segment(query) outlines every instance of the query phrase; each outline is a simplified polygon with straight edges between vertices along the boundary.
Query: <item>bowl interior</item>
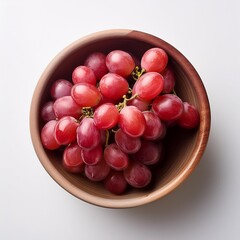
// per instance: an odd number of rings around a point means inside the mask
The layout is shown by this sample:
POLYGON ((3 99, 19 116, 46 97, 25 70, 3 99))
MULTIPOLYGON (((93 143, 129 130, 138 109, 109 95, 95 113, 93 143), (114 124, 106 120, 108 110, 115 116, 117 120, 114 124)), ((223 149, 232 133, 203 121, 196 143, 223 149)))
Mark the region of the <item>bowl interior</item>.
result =
POLYGON ((201 158, 207 142, 210 124, 210 116, 209 105, 205 89, 200 78, 194 68, 182 54, 173 47, 164 41, 158 38, 148 34, 136 31, 122 30, 117 30, 113 31, 105 31, 90 35, 75 42, 58 54, 48 66, 42 75, 35 90, 31 106, 30 125, 32 138, 35 150, 42 164, 55 181, 59 183, 62 187, 75 196, 83 200, 99 206, 119 208, 137 206, 156 200, 170 192, 182 182, 191 172, 201 158), (71 80, 71 76, 73 69, 79 65, 82 65, 86 57, 92 52, 99 51, 107 54, 112 50, 119 49, 127 51, 140 59, 143 53, 151 47, 162 47, 168 54, 170 63, 173 67, 176 75, 176 92, 184 101, 188 101, 196 106, 200 113, 200 125, 198 129, 192 130, 184 130, 177 128, 172 128, 168 130, 167 136, 164 142, 166 151, 165 156, 159 165, 154 168, 154 179, 153 184, 143 190, 129 190, 126 194, 119 196, 114 195, 105 190, 101 184, 94 183, 79 175, 75 175, 67 172, 63 169, 61 161, 62 156, 54 151, 47 151, 41 146, 40 133, 43 123, 39 115, 41 107, 49 98, 50 87, 55 80, 62 78, 71 80))

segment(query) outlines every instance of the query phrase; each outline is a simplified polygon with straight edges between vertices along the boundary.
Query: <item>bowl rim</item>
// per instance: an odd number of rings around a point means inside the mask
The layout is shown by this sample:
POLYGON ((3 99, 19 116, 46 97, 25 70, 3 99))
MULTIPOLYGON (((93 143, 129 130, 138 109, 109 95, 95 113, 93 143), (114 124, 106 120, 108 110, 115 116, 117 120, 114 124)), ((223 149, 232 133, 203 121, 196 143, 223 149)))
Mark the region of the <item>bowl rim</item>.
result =
POLYGON ((30 133, 33 146, 37 156, 39 159, 42 165, 48 173, 61 187, 74 196, 84 201, 92 204, 98 206, 110 208, 126 208, 140 206, 157 200, 165 196, 174 190, 188 178, 199 162, 206 148, 210 132, 211 119, 210 106, 206 90, 200 77, 193 66, 183 54, 170 44, 158 37, 148 33, 136 30, 124 29, 108 29, 89 34, 74 41, 62 50, 52 59, 43 72, 38 81, 33 94, 30 109, 30 133), (41 94, 41 90, 44 89, 47 83, 48 76, 53 73, 60 62, 80 47, 82 47, 90 42, 93 43, 96 41, 112 38, 120 38, 122 37, 142 41, 156 46, 160 45, 165 49, 167 49, 168 54, 172 56, 175 55, 174 60, 184 69, 185 73, 189 78, 195 89, 198 96, 202 111, 200 115, 201 117, 200 122, 199 133, 196 140, 198 143, 195 148, 195 150, 192 154, 191 161, 188 162, 186 166, 179 174, 163 187, 145 195, 132 199, 108 199, 92 195, 78 188, 60 174, 51 163, 48 158, 46 152, 41 143, 40 134, 38 127, 39 122, 38 117, 40 104, 38 100, 41 94))

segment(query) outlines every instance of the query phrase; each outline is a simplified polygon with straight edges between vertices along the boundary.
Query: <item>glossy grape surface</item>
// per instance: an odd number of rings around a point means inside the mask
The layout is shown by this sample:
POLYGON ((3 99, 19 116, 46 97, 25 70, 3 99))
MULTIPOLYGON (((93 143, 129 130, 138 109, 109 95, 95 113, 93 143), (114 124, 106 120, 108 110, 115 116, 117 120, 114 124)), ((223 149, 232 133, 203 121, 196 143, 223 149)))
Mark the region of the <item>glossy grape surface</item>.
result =
POLYGON ((80 123, 76 131, 77 139, 77 141, 79 145, 81 148, 89 150, 94 148, 101 143, 101 137, 100 130, 96 127, 92 118, 84 118, 80 123))
POLYGON ((166 95, 159 96, 153 101, 152 105, 152 109, 155 114, 162 120, 166 121, 170 121, 178 119, 181 115, 183 111, 183 103, 181 99, 177 96, 173 94, 164 94, 166 95))
POLYGON ((146 123, 145 120, 145 119, 142 113, 137 107, 133 106, 126 106, 121 110, 119 118, 119 125, 122 130, 127 134, 132 137, 137 137, 141 136, 144 132, 146 123))
POLYGON ((134 60, 130 54, 124 51, 120 50, 113 50, 107 55, 106 60, 106 64, 109 71, 109 72, 114 73, 115 73, 122 76, 122 77, 126 77, 130 75, 134 69, 135 68, 135 64, 134 60))
POLYGON ((52 86, 50 92, 52 99, 56 100, 57 99, 64 96, 68 96, 71 95, 71 89, 73 85, 70 81, 64 79, 60 79, 56 81, 55 81, 52 86))
POLYGON ((163 49, 159 48, 151 48, 144 53, 141 59, 141 67, 147 71, 148 72, 157 72, 161 73, 165 68, 167 66, 168 60, 168 56, 166 52, 163 49))

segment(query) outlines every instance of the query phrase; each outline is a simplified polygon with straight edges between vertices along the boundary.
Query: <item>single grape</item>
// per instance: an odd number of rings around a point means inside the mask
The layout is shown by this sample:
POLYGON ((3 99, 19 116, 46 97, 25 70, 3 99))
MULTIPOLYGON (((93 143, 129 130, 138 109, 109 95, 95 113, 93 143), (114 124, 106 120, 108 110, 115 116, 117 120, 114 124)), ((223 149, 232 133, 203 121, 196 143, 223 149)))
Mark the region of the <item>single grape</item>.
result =
POLYGON ((140 111, 144 111, 149 110, 150 104, 151 102, 150 101, 146 101, 141 99, 137 97, 136 97, 132 99, 128 101, 127 100, 127 105, 129 106, 133 106, 137 107, 140 111))
POLYGON ((102 160, 97 163, 98 164, 92 165, 85 165, 85 167, 84 171, 87 178, 93 181, 101 181, 105 179, 108 175, 110 171, 110 166, 106 163, 104 159, 100 159, 102 160))
POLYGON ((105 103, 100 106, 95 110, 93 118, 94 122, 95 125, 100 129, 108 129, 112 128, 117 125, 119 118, 119 112, 117 108, 114 104, 110 103, 105 103))
POLYGON ((68 171, 72 173, 80 173, 84 171, 84 165, 85 165, 81 156, 82 149, 79 147, 77 143, 75 143, 68 145, 64 150, 63 155, 63 159, 62 164, 63 162, 63 167, 68 171))
POLYGON ((109 71, 109 72, 118 74, 119 75, 123 77, 126 77, 130 75, 134 69, 135 67, 135 63, 131 55, 128 53, 124 51, 120 50, 112 50, 106 57, 106 64, 109 71))
POLYGON ((171 93, 173 91, 175 84, 175 76, 174 72, 172 68, 167 66, 163 72, 161 73, 163 77, 164 81, 163 93, 171 93))
POLYGON ((173 94, 167 94, 159 96, 153 101, 152 105, 152 109, 155 114, 162 120, 166 121, 170 121, 178 119, 181 115, 183 111, 183 103, 181 99, 177 96, 173 94))
POLYGON ((165 136, 166 132, 166 128, 165 124, 161 121, 157 115, 151 111, 144 111, 143 114, 145 118, 146 123, 145 130, 142 137, 146 139, 151 140, 161 139, 165 136))
POLYGON ((55 125, 56 127, 57 121, 55 120, 50 120, 45 124, 41 130, 41 139, 42 143, 45 148, 50 150, 54 150, 60 147, 60 143, 59 145, 54 136, 55 125))
POLYGON ((113 143, 107 146, 106 147, 104 151, 104 158, 107 164, 112 168, 119 171, 119 170, 123 170, 126 169, 129 163, 129 159, 127 154, 122 151, 117 145, 118 144, 113 143))
POLYGON ((100 130, 96 127, 92 118, 83 118, 79 125, 77 129, 77 141, 79 145, 81 148, 89 150, 94 148, 101 143, 101 135, 100 130))
POLYGON ((125 178, 129 185, 136 188, 142 188, 146 186, 150 183, 152 178, 152 174, 149 168, 145 165, 137 161, 132 160, 127 168, 123 172, 125 178))
POLYGON ((133 94, 137 94, 139 98, 144 100, 147 101, 153 100, 155 98, 162 92, 163 88, 164 81, 162 75, 156 72, 148 72, 144 74, 135 82, 135 83, 133 87, 133 94))
POLYGON ((168 61, 168 56, 166 52, 163 49, 159 48, 151 48, 144 53, 141 60, 141 67, 147 71, 145 72, 156 72, 160 73, 164 70, 167 65, 168 61))
POLYGON ((76 141, 76 130, 79 124, 78 123, 76 119, 70 116, 66 116, 66 117, 61 118, 57 123, 55 127, 54 136, 59 145, 67 145, 75 141, 76 141))
POLYGON ((114 73, 109 73, 105 75, 104 75, 100 81, 99 84, 99 88, 102 94, 103 95, 108 98, 110 99, 117 100, 121 99, 128 91, 129 87, 129 85, 126 79, 119 75, 114 73))
POLYGON ((88 67, 80 65, 81 66, 76 67, 73 72, 72 75, 72 79, 74 84, 81 83, 86 83, 94 85, 96 85, 96 77, 92 69, 88 67))
POLYGON ((188 129, 194 128, 198 126, 200 121, 199 113, 196 107, 193 105, 187 102, 183 102, 183 111, 180 117, 177 121, 177 124, 182 127, 185 128, 190 128, 188 129))
POLYGON ((122 130, 127 134, 132 137, 137 137, 141 136, 144 132, 146 123, 145 120, 145 119, 142 113, 137 107, 133 106, 125 106, 121 111, 119 117, 119 125, 122 130))
POLYGON ((84 65, 92 69, 95 75, 97 80, 100 80, 104 75, 108 73, 108 70, 106 64, 106 55, 100 52, 93 52, 93 53, 89 55, 86 59, 84 63, 84 65))
POLYGON ((133 159, 142 163, 146 165, 153 165, 159 162, 160 159, 162 155, 163 149, 162 145, 163 144, 159 143, 158 144, 151 141, 146 140, 142 140, 141 147, 138 152, 137 152, 132 155, 132 159, 133 159))
POLYGON ((121 150, 126 153, 128 153, 128 154, 137 152, 140 148, 141 146, 141 142, 140 137, 136 137, 134 138, 130 136, 125 133, 124 133, 122 129, 118 129, 115 133, 115 134, 114 138, 116 143, 121 150))
POLYGON ((64 96, 68 96, 71 95, 71 89, 73 85, 72 83, 67 80, 63 79, 58 79, 53 83, 51 87, 50 92, 52 99, 56 100, 57 99, 64 96))
POLYGON ((81 154, 83 162, 88 165, 94 165, 98 163, 102 158, 103 152, 101 144, 100 144, 94 148, 89 150, 87 149, 82 149, 81 154))
POLYGON ((65 116, 71 116, 77 119, 81 116, 82 112, 82 107, 77 104, 73 99, 71 96, 66 96, 59 98, 55 101, 53 105, 53 109, 55 116, 59 119, 65 116))
POLYGON ((104 181, 104 185, 107 190, 112 193, 118 195, 123 194, 125 192, 128 185, 128 184, 126 180, 123 175, 123 172, 121 171, 115 171, 113 169, 104 181))
POLYGON ((50 101, 46 102, 43 106, 41 110, 41 117, 44 122, 48 122, 48 121, 56 119, 55 112, 54 114, 53 106, 54 102, 53 101, 50 101))
POLYGON ((100 93, 96 87, 91 84, 83 83, 77 83, 79 84, 75 84, 72 88, 71 95, 75 102, 81 106, 84 107, 89 107, 96 106, 99 102, 101 98, 101 97, 100 93))

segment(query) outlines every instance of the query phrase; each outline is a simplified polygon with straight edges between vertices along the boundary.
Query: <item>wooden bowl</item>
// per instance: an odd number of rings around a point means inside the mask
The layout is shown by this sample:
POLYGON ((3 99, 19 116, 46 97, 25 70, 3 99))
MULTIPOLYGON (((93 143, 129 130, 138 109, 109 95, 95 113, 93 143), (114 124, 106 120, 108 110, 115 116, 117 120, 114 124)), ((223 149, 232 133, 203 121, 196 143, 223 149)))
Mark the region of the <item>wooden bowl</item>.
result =
POLYGON ((30 128, 33 145, 37 155, 43 166, 53 179, 68 192, 82 200, 95 205, 112 208, 123 208, 134 207, 152 202, 161 198, 175 189, 185 180, 194 169, 200 160, 206 147, 209 135, 210 127, 210 110, 208 98, 203 84, 197 72, 191 64, 181 53, 168 43, 152 35, 142 32, 130 30, 117 29, 98 32, 79 39, 61 51, 49 64, 38 81, 32 100, 30 112, 30 128), (54 151, 49 151, 44 149, 40 138, 40 132, 43 125, 40 116, 40 111, 41 107, 49 98, 50 85, 56 80, 60 78, 71 79, 71 73, 76 66, 83 64, 84 59, 91 53, 95 51, 100 51, 106 53, 112 50, 121 49, 132 53, 139 59, 145 51, 152 47, 159 47, 164 49, 167 53, 176 75, 176 92, 183 100, 188 101, 193 104, 198 108, 200 115, 200 126, 194 130, 186 130, 176 129, 168 131, 166 142, 166 154, 161 166, 154 171, 154 180, 152 185, 143 190, 133 189, 120 196, 111 194, 101 184, 94 183, 81 176, 72 174, 65 171, 61 163, 61 156, 54 151))

